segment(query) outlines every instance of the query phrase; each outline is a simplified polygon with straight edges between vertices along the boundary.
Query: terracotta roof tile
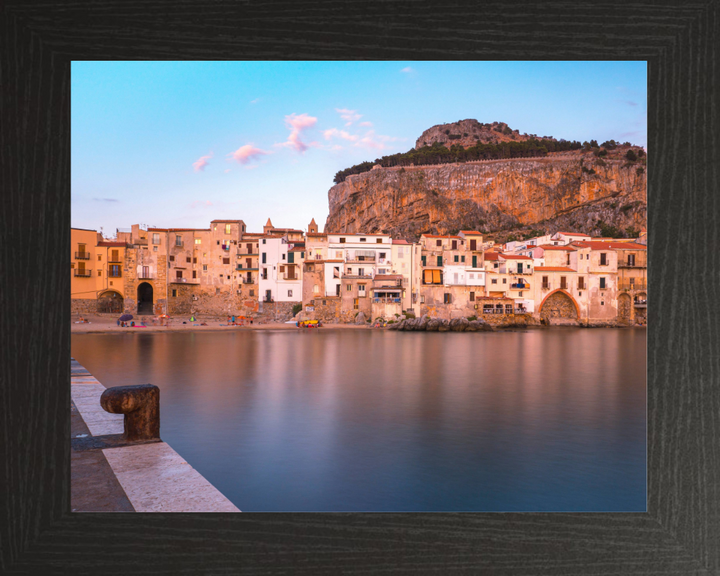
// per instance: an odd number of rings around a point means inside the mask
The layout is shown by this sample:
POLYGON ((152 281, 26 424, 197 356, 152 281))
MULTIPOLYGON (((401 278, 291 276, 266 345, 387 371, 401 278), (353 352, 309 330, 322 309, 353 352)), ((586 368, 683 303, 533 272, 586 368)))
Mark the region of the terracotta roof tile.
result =
POLYGON ((536 266, 535 271, 561 272, 577 272, 577 271, 567 267, 552 267, 540 266, 536 266))

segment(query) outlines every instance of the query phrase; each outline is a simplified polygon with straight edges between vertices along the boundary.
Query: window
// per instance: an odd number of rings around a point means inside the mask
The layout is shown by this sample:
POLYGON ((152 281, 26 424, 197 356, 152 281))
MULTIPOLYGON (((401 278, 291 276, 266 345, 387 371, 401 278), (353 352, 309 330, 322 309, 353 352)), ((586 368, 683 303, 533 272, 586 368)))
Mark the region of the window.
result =
POLYGON ((461 262, 464 263, 465 261, 465 256, 463 256, 465 255, 461 256, 461 262))
POLYGON ((201 244, 201 240, 200 238, 196 238, 194 241, 195 245, 199 245, 201 244))
POLYGON ((266 244, 266 239, 262 239, 262 244, 266 244))
POLYGON ((437 241, 436 239, 436 245, 437 247, 441 247, 442 245, 442 240, 438 239, 437 241))
POLYGON ((454 255, 454 262, 457 263, 459 262, 459 255, 455 254, 457 255, 454 255))
POLYGON ((102 255, 100 254, 98 254, 98 261, 101 261, 102 255))
POLYGON ((347 284, 347 291, 351 291, 352 289, 352 288, 351 284, 347 284))
POLYGON ((359 300, 360 299, 356 298, 354 300, 354 309, 357 310, 359 309, 359 300))
POLYGON ((98 269, 97 272, 98 277, 101 277, 102 271, 101 269, 98 269))
POLYGON ((358 287, 359 296, 365 296, 365 288, 366 288, 364 284, 359 284, 358 287))
POLYGON ((543 276, 542 279, 542 289, 549 289, 549 277, 547 276, 543 276))
POLYGON ((566 256, 566 265, 570 266, 570 255, 569 252, 566 256))
POLYGON ((469 295, 469 301, 475 301, 475 292, 470 292, 469 295))
POLYGON ((499 268, 499 263, 494 263, 494 268, 499 268))
POLYGON ((262 262, 264 265, 266 262, 266 253, 262 253, 261 263, 262 262))
POLYGON ((634 266, 635 264, 635 254, 628 254, 627 261, 627 265, 630 266, 634 266))
POLYGON ((172 289, 172 297, 177 297, 177 289, 172 289))
POLYGON ((197 264, 197 257, 193 257, 193 264, 197 264))
POLYGON ((225 224, 225 234, 231 234, 231 224, 225 224))
POLYGON ((172 255, 169 256, 169 261, 172 262, 176 261, 175 260, 175 257, 172 255))
POLYGON ((358 268, 358 274, 359 276, 363 276, 364 274, 364 268, 358 268))
POLYGON ((120 277, 121 275, 121 269, 120 265, 110 265, 109 270, 109 276, 112 277, 120 277))
POLYGON ((286 258, 286 254, 282 254, 282 260, 285 260, 286 258))
POLYGON ((376 243, 382 243, 382 239, 378 238, 376 241, 376 243))
POLYGON ((342 236, 339 240, 339 243, 345 243, 346 241, 347 240, 343 237, 342 236))
POLYGON ((197 273, 194 269, 192 272, 192 277, 193 279, 197 278, 197 273))
POLYGON ((292 297, 293 295, 293 294, 292 290, 288 290, 288 297, 292 297))
POLYGON ((603 277, 601 277, 600 280, 600 289, 605 289, 606 287, 606 279, 603 277))
POLYGON ((379 258, 383 259, 386 258, 386 252, 380 252, 379 254, 379 258))
POLYGON ((582 290, 585 288, 584 283, 584 277, 578 277, 578 290, 582 290))
POLYGON ((191 259, 192 261, 191 257, 186 257, 186 261, 187 263, 191 263, 191 259))
POLYGON ((182 279, 183 275, 183 274, 182 270, 176 270, 176 278, 178 279, 182 279))
POLYGON ((158 233, 153 233, 152 238, 152 243, 156 245, 159 245, 160 243, 160 234, 158 233))
POLYGON ((426 266, 426 256, 424 255, 421 256, 422 266, 426 266))
POLYGON ((223 258, 223 264, 230 264, 230 258, 223 258))
POLYGON ((452 240, 452 250, 456 250, 457 248, 457 240, 452 240))
POLYGON ((471 239, 470 242, 470 250, 474 250, 473 251, 477 249, 477 242, 475 239, 471 239))
POLYGON ((497 284, 497 279, 492 279, 491 282, 493 284, 497 284))
POLYGON ((424 304, 425 302, 425 297, 426 296, 422 295, 421 294, 420 299, 421 304, 424 304))
POLYGON ((313 293, 315 294, 319 293, 319 285, 315 284, 313 287, 313 293))
POLYGON ((560 288, 566 290, 567 288, 567 281, 565 276, 561 276, 560 281, 560 288))
POLYGON ((295 253, 291 252, 287 255, 288 257, 287 259, 288 263, 294 263, 294 254, 295 253))
POLYGON ((605 253, 601 253, 600 256, 600 265, 607 265, 607 254, 605 253))
POLYGON ((501 283, 506 284, 507 284, 507 279, 505 278, 501 279, 504 281, 501 283))
POLYGON ((207 271, 207 265, 203 264, 203 271, 207 271))
POLYGON ((451 302, 451 294, 449 293, 444 293, 444 303, 446 304, 450 304, 451 302))
POLYGON ((252 244, 248 243, 249 244, 246 244, 247 253, 250 254, 252 253, 252 244))
POLYGON ((443 264, 443 260, 442 256, 437 256, 437 266, 442 266, 443 264))
POLYGON ((157 252, 158 251, 158 247, 157 246, 153 246, 153 251, 157 252))
POLYGON ((286 272, 285 271, 285 267, 286 266, 282 265, 279 267, 279 271, 282 273, 286 272))
POLYGON ((176 235, 175 243, 176 247, 182 247, 183 245, 182 237, 180 235, 176 235))
POLYGON ((360 242, 366 242, 366 238, 360 238, 360 242))
POLYGON ((254 289, 250 289, 249 294, 252 298, 254 295, 254 289))

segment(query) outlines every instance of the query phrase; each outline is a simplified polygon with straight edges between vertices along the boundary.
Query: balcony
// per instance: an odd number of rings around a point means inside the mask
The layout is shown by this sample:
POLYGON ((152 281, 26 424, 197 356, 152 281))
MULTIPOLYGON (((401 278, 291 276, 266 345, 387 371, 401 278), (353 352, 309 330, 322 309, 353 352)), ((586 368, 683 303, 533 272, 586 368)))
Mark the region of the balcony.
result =
POLYGON ((75 255, 75 259, 82 260, 89 260, 90 258, 90 253, 88 252, 76 252, 75 255))
POLYGON ((373 303, 382 304, 390 304, 395 303, 400 304, 402 300, 398 297, 399 298, 373 298, 372 301, 373 303))
POLYGON ((92 273, 92 269, 75 269, 74 272, 74 276, 77 277, 91 277, 92 273))
POLYGON ((402 279, 388 280, 382 279, 382 275, 376 275, 375 278, 375 289, 381 289, 385 287, 389 288, 392 287, 402 287, 402 279))
POLYGON ((636 263, 622 262, 618 262, 618 268, 628 268, 635 269, 642 268, 646 268, 648 267, 644 264, 636 263))
POLYGON ((156 275, 153 273, 142 273, 138 274, 138 279, 145 280, 152 280, 156 279, 156 275))
POLYGON ((199 279, 195 278, 179 278, 175 277, 177 278, 172 278, 170 279, 170 283, 178 283, 195 284, 199 284, 199 279))
POLYGON ((631 291, 636 290, 634 291, 640 290, 644 291, 647 290, 647 281, 639 282, 632 284, 626 282, 618 283, 618 291, 631 291))
POLYGON ((363 279, 368 280, 372 279, 372 275, 370 274, 343 274, 342 278, 345 279, 363 279))
POLYGON ((254 267, 248 268, 238 264, 235 270, 238 271, 258 271, 259 269, 258 267, 254 267))
POLYGON ((176 248, 184 248, 184 242, 182 241, 176 241, 172 246, 176 248))
MULTIPOLYGON (((521 290, 526 290, 530 289, 530 285, 526 283, 515 283, 510 285, 511 290, 512 289, 521 290)), ((543 289, 546 289, 545 285, 544 287, 543 285, 543 289)))

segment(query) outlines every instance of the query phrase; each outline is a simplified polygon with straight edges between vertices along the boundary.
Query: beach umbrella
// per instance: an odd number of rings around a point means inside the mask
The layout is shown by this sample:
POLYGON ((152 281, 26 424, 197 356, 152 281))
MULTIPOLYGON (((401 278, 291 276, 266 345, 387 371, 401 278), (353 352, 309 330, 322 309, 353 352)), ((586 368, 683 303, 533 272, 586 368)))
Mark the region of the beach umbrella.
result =
POLYGON ((123 314, 119 319, 119 321, 123 322, 132 320, 133 318, 134 317, 130 314, 123 314))

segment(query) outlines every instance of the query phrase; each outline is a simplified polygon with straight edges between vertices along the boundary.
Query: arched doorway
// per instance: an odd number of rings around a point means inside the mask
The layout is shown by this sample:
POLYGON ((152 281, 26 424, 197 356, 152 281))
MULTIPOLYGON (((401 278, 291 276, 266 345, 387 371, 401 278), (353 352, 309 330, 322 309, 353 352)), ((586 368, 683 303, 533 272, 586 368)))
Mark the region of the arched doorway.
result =
POLYGON ((146 282, 142 282, 138 287, 137 292, 137 301, 138 305, 137 310, 137 314, 153 314, 153 286, 146 282))
POLYGON ((625 293, 618 296, 618 322, 623 323, 628 323, 631 321, 632 313, 632 306, 631 299, 630 295, 625 293))
POLYGON ((544 323, 553 323, 553 320, 562 322, 562 320, 578 320, 578 311, 577 306, 573 299, 565 292, 561 290, 557 290, 546 297, 542 303, 540 309, 540 317, 544 323))
POLYGON ((124 309, 124 300, 121 294, 115 291, 111 290, 100 294, 98 301, 98 312, 105 313, 122 313, 124 309))

